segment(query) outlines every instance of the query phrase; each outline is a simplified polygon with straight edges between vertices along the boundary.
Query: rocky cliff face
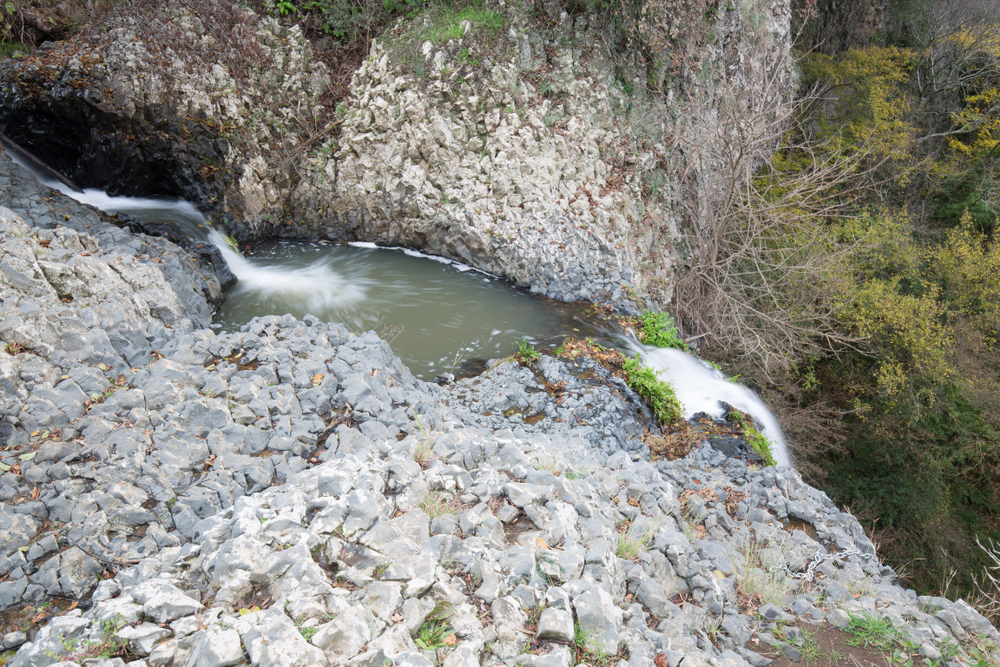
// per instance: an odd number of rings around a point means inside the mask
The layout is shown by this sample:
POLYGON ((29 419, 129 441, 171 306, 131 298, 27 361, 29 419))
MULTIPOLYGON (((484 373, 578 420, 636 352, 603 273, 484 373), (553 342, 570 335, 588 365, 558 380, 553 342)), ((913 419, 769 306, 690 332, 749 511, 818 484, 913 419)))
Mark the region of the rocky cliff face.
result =
POLYGON ((81 42, 7 66, 0 127, 85 184, 102 183, 116 191, 176 194, 214 208, 241 239, 274 235, 359 240, 412 247, 455 258, 557 298, 607 301, 628 309, 645 293, 661 306, 670 300, 676 272, 694 250, 685 245, 684 228, 698 227, 709 212, 705 202, 734 177, 724 149, 746 132, 742 124, 776 115, 790 86, 787 3, 729 5, 706 14, 697 46, 642 60, 637 49, 622 47, 611 23, 588 15, 569 15, 556 4, 533 16, 502 1, 488 10, 500 24, 437 16, 404 23, 375 44, 334 115, 320 103, 327 75, 299 31, 269 21, 229 20, 245 28, 239 43, 221 43, 224 53, 258 52, 259 68, 239 68, 236 56, 206 62, 199 48, 221 41, 212 23, 168 6, 150 18, 153 28, 123 16, 100 41, 81 42), (151 35, 182 34, 172 41, 151 35))

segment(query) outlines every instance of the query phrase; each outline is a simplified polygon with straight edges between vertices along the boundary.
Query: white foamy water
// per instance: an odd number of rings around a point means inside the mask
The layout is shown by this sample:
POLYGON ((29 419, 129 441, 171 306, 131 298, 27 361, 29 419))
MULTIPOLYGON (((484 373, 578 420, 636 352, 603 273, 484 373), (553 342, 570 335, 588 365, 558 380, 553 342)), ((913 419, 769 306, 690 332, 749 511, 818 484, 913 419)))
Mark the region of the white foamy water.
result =
POLYGON ((182 199, 111 196, 99 189, 75 190, 62 182, 28 164, 15 153, 8 152, 13 162, 29 171, 43 184, 57 190, 79 202, 93 206, 110 214, 123 213, 142 221, 176 225, 180 232, 194 240, 201 241, 207 240, 207 227, 204 216, 191 202, 182 199))
POLYGON ((355 276, 349 281, 336 271, 327 259, 319 259, 304 267, 291 268, 286 266, 265 266, 252 263, 231 248, 219 232, 211 230, 208 235, 208 240, 218 247, 230 269, 237 278, 237 290, 256 293, 263 300, 279 301, 291 307, 297 306, 307 312, 321 313, 344 308, 363 302, 366 298, 368 280, 355 276))
POLYGON ((439 256, 426 254, 418 251, 403 247, 393 246, 380 246, 373 242, 356 241, 347 243, 349 246, 366 249, 400 251, 409 256, 418 258, 427 259, 451 266, 460 272, 475 271, 494 278, 498 278, 498 276, 476 269, 459 261, 439 256))
POLYGON ((689 419, 698 412, 704 412, 720 418, 724 416, 722 401, 741 411, 750 414, 762 427, 763 434, 772 442, 772 453, 777 465, 791 466, 791 461, 779 423, 772 413, 756 394, 746 387, 727 380, 724 374, 698 358, 676 349, 645 347, 633 339, 628 346, 642 357, 643 362, 659 371, 663 379, 670 381, 682 406, 684 418, 689 419))

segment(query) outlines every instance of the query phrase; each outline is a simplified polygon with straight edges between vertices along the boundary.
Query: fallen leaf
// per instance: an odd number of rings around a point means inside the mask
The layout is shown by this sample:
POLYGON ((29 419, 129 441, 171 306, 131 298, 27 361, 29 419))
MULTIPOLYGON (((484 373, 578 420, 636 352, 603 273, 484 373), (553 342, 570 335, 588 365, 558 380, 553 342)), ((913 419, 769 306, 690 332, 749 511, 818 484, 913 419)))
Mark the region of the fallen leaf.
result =
POLYGON ((391 619, 395 624, 404 620, 404 618, 403 614, 397 611, 393 614, 392 614, 391 619))
POLYGON ((539 548, 548 550, 550 548, 547 544, 541 537, 537 538, 536 537, 537 545, 539 548))
POLYGON ((67 612, 76 608, 78 604, 78 601, 73 601, 66 610, 67 612))
POLYGON ((40 495, 40 491, 38 487, 36 487, 32 490, 31 494, 31 498, 32 500, 36 500, 39 496, 40 495))
POLYGON ((453 646, 457 644, 457 639, 455 634, 451 634, 441 639, 441 643, 448 646, 453 646))
POLYGON ((315 375, 312 379, 312 386, 319 386, 322 382, 324 378, 324 374, 320 373, 315 375))
POLYGON ((37 452, 31 452, 19 456, 20 461, 28 461, 32 460, 35 456, 37 452))
POLYGON ((656 667, 667 667, 667 660, 665 654, 661 653, 655 656, 654 661, 656 667))
POLYGON ((37 623, 46 618, 47 614, 43 612, 37 615, 31 619, 32 624, 33 623, 37 623))
POLYGON ((34 430, 30 435, 30 437, 34 437, 38 435, 40 431, 38 430, 34 430))

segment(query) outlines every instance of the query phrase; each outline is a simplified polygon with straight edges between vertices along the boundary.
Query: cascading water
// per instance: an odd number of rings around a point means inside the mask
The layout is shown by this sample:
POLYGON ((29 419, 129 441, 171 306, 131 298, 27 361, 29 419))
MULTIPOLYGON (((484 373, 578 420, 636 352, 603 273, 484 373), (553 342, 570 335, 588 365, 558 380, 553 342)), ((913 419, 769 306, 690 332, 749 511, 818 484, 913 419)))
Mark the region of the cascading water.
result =
MULTIPOLYGON (((409 251, 389 252, 361 242, 350 248, 305 242, 274 245, 251 261, 232 249, 221 234, 209 228, 202 213, 191 203, 181 200, 109 196, 96 188, 80 191, 39 170, 14 154, 14 161, 33 173, 41 182, 77 200, 110 213, 125 213, 145 222, 173 225, 194 241, 216 244, 237 279, 215 319, 217 327, 236 328, 256 315, 291 313, 299 317, 309 313, 328 321, 348 320, 362 328, 373 328, 386 316, 389 325, 404 329, 408 339, 393 343, 393 348, 418 376, 427 377, 448 369, 448 361, 461 356, 490 358, 507 355, 518 340, 560 343, 565 335, 600 335, 599 331, 564 313, 553 313, 554 307, 458 263, 409 251), (455 291, 455 283, 465 282, 464 292, 455 291), (392 321, 398 312, 407 317, 392 321)), ((701 411, 722 418, 722 401, 754 417, 773 444, 772 453, 778 465, 792 465, 777 419, 751 390, 728 381, 723 374, 699 359, 676 349, 647 348, 631 337, 621 346, 638 354, 674 386, 686 419, 701 411)))
POLYGON ((683 416, 689 420, 695 413, 703 412, 722 418, 725 412, 722 401, 750 415, 761 425, 763 433, 772 443, 772 454, 778 465, 791 466, 791 461, 779 423, 761 399, 748 388, 728 380, 722 372, 712 367, 704 361, 677 349, 665 348, 648 348, 632 338, 627 341, 627 347, 641 356, 642 361, 659 371, 662 377, 674 386, 677 397, 683 408, 683 416))
POLYGON ((180 199, 158 198, 120 197, 109 196, 106 192, 96 189, 78 190, 46 173, 39 171, 36 167, 25 160, 16 152, 7 150, 13 161, 33 174, 42 184, 57 190, 79 202, 93 206, 109 214, 124 213, 144 222, 174 225, 185 235, 193 240, 203 242, 207 241, 209 229, 204 216, 192 203, 180 199))

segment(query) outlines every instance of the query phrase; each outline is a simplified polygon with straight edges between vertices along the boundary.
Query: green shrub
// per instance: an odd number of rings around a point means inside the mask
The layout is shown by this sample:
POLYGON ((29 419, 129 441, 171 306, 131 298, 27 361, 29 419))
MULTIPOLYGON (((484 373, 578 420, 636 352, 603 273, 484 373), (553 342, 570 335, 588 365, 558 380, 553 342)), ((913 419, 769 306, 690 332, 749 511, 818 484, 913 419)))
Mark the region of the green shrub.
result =
POLYGON ((671 317, 665 313, 647 311, 637 318, 641 324, 639 335, 640 341, 647 345, 664 348, 674 348, 687 351, 688 346, 680 335, 678 328, 671 317))
POLYGON ((682 416, 682 409, 672 385, 659 377, 659 372, 650 367, 641 364, 640 355, 624 361, 623 368, 628 386, 634 390, 647 401, 655 416, 660 422, 665 424, 679 420, 682 416))

